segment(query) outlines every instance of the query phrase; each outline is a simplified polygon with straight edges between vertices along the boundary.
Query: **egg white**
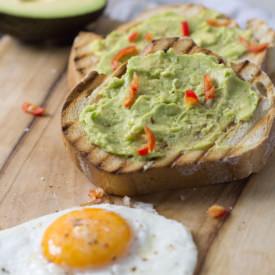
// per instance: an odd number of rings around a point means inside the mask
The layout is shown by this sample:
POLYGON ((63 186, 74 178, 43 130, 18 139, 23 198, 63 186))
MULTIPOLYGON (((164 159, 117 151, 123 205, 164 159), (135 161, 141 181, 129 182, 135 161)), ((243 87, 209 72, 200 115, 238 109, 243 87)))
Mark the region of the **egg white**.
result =
POLYGON ((0 274, 5 275, 9 274, 16 275, 90 275, 128 275, 126 274, 159 275, 189 275, 193 274, 196 263, 197 255, 197 251, 191 235, 182 224, 172 220, 167 219, 155 213, 142 209, 106 204, 91 206, 88 208, 100 208, 109 210, 117 213, 127 220, 133 231, 134 239, 127 255, 112 264, 99 269, 71 270, 66 270, 62 267, 49 262, 43 257, 41 249, 41 241, 45 230, 56 218, 66 213, 80 208, 74 208, 48 215, 12 228, 0 231, 0 274))

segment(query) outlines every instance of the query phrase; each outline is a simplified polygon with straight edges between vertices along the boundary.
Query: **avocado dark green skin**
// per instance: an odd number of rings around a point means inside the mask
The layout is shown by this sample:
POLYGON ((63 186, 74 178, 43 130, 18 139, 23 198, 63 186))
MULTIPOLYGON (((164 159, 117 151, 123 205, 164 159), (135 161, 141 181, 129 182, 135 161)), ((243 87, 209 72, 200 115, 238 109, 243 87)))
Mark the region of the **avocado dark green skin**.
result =
POLYGON ((22 17, 0 13, 0 32, 9 34, 16 37, 21 40, 25 42, 35 43, 48 42, 46 41, 55 42, 63 42, 72 40, 78 32, 82 29, 88 24, 96 20, 103 12, 106 6, 106 5, 99 10, 82 15, 78 16, 68 17, 64 18, 46 19, 22 17))

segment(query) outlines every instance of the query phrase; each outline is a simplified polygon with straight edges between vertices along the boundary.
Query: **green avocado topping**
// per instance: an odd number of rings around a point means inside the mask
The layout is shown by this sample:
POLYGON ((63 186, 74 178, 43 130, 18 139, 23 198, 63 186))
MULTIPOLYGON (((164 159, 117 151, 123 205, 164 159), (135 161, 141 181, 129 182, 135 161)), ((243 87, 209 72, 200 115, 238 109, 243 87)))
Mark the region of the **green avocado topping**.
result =
POLYGON ((93 102, 93 93, 91 96, 89 105, 85 107, 80 115, 80 120, 91 143, 95 144, 110 153, 121 156, 139 158, 138 150, 146 145, 146 137, 144 133, 144 126, 150 128, 156 139, 156 145, 153 151, 144 158, 153 159, 164 156, 169 152, 178 152, 207 149, 212 146, 228 127, 251 119, 257 107, 259 98, 257 92, 252 89, 250 84, 240 79, 231 68, 219 63, 215 57, 199 53, 191 55, 177 55, 171 49, 167 52, 158 52, 144 56, 137 56, 130 59, 127 66, 127 71, 121 78, 111 77, 96 93, 97 101, 93 102), (138 91, 133 105, 126 109, 124 103, 128 96, 134 76, 138 76, 138 91), (209 76, 213 81, 215 88, 215 96, 211 101, 206 101, 204 79, 205 75, 209 76), (186 91, 193 91, 197 97, 198 103, 190 107, 184 101, 186 91))
POLYGON ((207 24, 207 19, 217 19, 221 17, 221 14, 211 10, 204 10, 198 15, 185 18, 175 12, 163 12, 157 15, 151 17, 139 23, 126 32, 114 31, 103 40, 94 41, 91 45, 91 51, 100 58, 96 70, 102 73, 109 74, 112 72, 112 59, 120 50, 130 45, 135 45, 141 52, 149 42, 146 39, 146 34, 150 33, 154 39, 165 37, 174 37, 183 36, 181 23, 185 20, 187 20, 190 27, 191 37, 197 44, 198 46, 207 48, 214 51, 221 56, 232 61, 240 58, 246 52, 246 48, 240 41, 240 36, 241 36, 249 40, 251 39, 251 33, 236 27, 213 27, 207 24), (137 31, 138 35, 136 41, 132 42, 129 41, 129 36, 137 31))

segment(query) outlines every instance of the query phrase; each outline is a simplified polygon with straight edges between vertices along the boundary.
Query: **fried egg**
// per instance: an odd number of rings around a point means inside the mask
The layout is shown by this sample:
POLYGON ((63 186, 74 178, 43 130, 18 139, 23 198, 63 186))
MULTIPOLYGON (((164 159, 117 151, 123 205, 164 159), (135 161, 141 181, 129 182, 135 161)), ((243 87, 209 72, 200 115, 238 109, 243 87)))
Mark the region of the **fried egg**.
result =
POLYGON ((42 275, 46 274, 63 275, 118 275, 137 274, 149 275, 159 274, 187 275, 193 274, 196 262, 197 252, 191 235, 183 225, 175 221, 167 219, 151 211, 138 208, 133 208, 108 204, 94 206, 74 208, 42 217, 12 228, 0 231, 0 275, 10 274, 15 275, 42 275))

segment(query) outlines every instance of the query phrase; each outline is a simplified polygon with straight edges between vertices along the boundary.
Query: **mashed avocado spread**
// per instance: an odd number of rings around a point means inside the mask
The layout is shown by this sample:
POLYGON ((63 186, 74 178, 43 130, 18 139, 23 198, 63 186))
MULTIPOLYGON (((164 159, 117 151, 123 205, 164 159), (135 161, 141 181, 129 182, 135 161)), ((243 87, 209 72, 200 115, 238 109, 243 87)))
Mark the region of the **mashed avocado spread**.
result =
POLYGON ((146 40, 146 36, 148 33, 155 39, 165 37, 173 37, 182 36, 182 27, 181 23, 185 20, 187 20, 190 27, 191 38, 201 47, 207 48, 230 60, 234 60, 238 59, 246 52, 246 48, 240 41, 240 36, 250 40, 252 35, 249 31, 245 31, 237 27, 215 27, 211 26, 207 23, 207 19, 218 19, 222 16, 215 11, 209 10, 204 10, 199 15, 186 18, 175 12, 163 12, 157 15, 151 17, 139 23, 126 32, 114 31, 103 40, 94 41, 91 45, 91 51, 100 58, 96 70, 102 73, 109 74, 112 72, 112 59, 120 50, 130 45, 134 45, 141 51, 150 41, 146 40), (134 33, 139 34, 134 42, 129 42, 129 36, 134 33))
POLYGON ((146 144, 146 138, 144 134, 144 126, 150 128, 156 139, 155 150, 146 156, 147 160, 161 157, 172 151, 179 152, 206 149, 213 145, 226 129, 234 124, 238 124, 251 119, 257 107, 259 98, 256 91, 251 88, 250 84, 240 79, 231 68, 227 67, 223 64, 219 64, 215 57, 199 53, 191 55, 176 55, 171 48, 168 52, 161 51, 145 56, 132 57, 128 62, 127 71, 121 78, 111 77, 97 92, 97 100, 93 103, 93 93, 91 96, 89 105, 85 107, 80 115, 80 120, 91 143, 95 144, 110 153, 121 156, 139 158, 138 149, 146 144), (124 104, 129 92, 134 76, 138 77, 138 90, 135 100, 130 108, 125 108, 124 104), (204 75, 208 75, 212 79, 215 86, 215 97, 208 102, 205 97, 204 75), (195 105, 187 105, 184 101, 185 93, 191 90, 196 94, 198 101, 195 105))

